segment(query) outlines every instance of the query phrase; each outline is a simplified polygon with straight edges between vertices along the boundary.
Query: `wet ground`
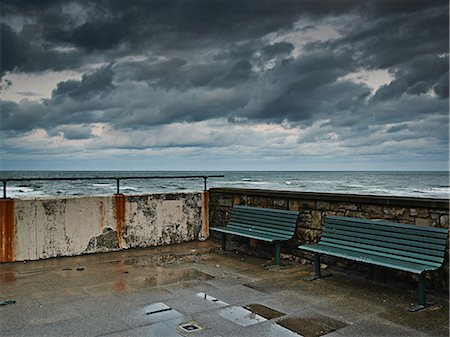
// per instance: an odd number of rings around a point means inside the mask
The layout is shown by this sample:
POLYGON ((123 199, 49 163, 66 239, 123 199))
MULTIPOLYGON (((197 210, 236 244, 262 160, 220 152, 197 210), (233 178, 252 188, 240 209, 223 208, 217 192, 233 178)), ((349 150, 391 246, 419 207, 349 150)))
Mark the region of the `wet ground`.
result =
POLYGON ((0 336, 154 336, 158 337, 183 336, 231 336, 235 337, 256 336, 278 336, 283 337, 312 336, 449 336, 449 302, 445 295, 429 293, 427 299, 437 304, 415 313, 405 310, 417 298, 414 290, 370 282, 334 271, 332 276, 311 282, 307 281, 313 266, 288 263, 280 268, 270 266, 274 261, 232 252, 220 253, 217 242, 208 241, 183 244, 172 246, 31 262, 0 265, 0 315, 0 336))

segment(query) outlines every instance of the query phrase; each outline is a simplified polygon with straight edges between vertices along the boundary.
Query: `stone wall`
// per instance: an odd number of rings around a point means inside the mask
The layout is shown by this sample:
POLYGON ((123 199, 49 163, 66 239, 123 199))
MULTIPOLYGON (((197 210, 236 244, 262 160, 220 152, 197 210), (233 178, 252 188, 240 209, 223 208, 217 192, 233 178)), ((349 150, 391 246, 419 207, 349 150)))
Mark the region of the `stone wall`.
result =
MULTIPOLYGON (((311 259, 311 255, 297 249, 298 245, 308 243, 316 243, 320 238, 323 220, 326 215, 335 215, 371 219, 388 220, 386 221, 441 228, 449 228, 449 201, 444 199, 435 199, 379 196, 299 192, 247 189, 225 188, 210 189, 210 226, 222 226, 227 223, 232 205, 243 205, 300 211, 295 238, 282 246, 282 251, 302 258, 311 259)), ((430 273, 439 287, 448 288, 448 245, 447 248, 447 256, 443 273, 430 273)), ((367 269, 366 266, 359 266, 341 259, 328 258, 324 260, 330 264, 335 264, 345 268, 358 268, 367 269)), ((270 245, 260 243, 258 247, 265 247, 270 250, 270 245)), ((404 276, 411 279, 411 275, 401 275, 404 276)), ((234 238, 241 242, 246 240, 234 238)))
POLYGON ((138 247, 146 247, 171 244, 195 240, 203 240, 208 237, 207 192, 185 193, 142 195, 125 195, 22 199, 0 199, 0 204, 8 211, 2 212, 1 233, 11 233, 11 239, 2 234, 3 250, 0 262, 8 262, 41 259, 60 256, 70 256, 90 253, 105 252, 138 247), (3 217, 8 212, 8 217, 3 217))

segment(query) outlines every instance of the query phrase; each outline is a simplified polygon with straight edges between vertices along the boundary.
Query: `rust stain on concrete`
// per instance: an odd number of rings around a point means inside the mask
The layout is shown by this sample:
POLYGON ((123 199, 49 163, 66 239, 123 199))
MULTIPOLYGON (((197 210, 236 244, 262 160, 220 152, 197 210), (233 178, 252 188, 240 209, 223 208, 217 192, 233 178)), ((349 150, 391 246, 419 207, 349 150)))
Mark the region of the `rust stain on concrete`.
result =
POLYGON ((122 194, 115 194, 114 197, 114 208, 115 214, 116 230, 118 242, 120 248, 123 248, 123 245, 122 230, 125 224, 126 208, 126 196, 122 194))
POLYGON ((209 236, 209 193, 208 191, 204 191, 203 200, 203 206, 204 210, 203 215, 203 225, 204 223, 203 230, 203 237, 206 238, 209 236))
POLYGON ((0 258, 0 262, 15 262, 15 224, 14 199, 0 199, 0 258))
POLYGON ((123 292, 127 290, 128 288, 128 286, 126 282, 122 279, 115 282, 113 288, 116 292, 123 292))

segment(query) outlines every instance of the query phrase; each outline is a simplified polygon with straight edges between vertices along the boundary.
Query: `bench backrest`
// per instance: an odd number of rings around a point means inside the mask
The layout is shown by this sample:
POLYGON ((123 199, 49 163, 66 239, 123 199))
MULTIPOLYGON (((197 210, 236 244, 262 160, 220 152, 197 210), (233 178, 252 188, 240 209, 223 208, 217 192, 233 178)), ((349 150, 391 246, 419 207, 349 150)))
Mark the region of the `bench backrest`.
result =
POLYGON ((282 237, 289 239, 294 235, 296 228, 297 220, 299 212, 266 208, 262 208, 243 206, 234 206, 232 210, 230 221, 227 227, 231 227, 240 230, 246 231, 250 230, 255 232, 268 233, 266 234, 282 237))
POLYGON ((326 216, 320 243, 338 248, 347 248, 355 251, 368 252, 373 252, 377 255, 384 256, 388 258, 399 256, 405 261, 422 264, 439 268, 444 261, 448 230, 446 229, 404 224, 347 217, 331 216, 326 216))

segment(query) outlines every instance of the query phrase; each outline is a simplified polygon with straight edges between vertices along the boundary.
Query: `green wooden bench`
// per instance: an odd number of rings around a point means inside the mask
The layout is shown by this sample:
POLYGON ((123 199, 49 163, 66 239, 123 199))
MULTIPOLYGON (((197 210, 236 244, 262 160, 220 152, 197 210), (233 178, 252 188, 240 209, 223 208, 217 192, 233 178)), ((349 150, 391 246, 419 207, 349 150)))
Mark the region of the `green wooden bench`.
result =
POLYGON ((413 311, 420 310, 426 306, 425 287, 425 272, 438 269, 443 265, 448 234, 448 229, 435 228, 380 221, 334 216, 327 216, 324 221, 323 230, 319 243, 314 245, 300 245, 299 249, 315 253, 315 278, 321 278, 320 265, 320 254, 330 255, 355 261, 394 269, 419 274, 418 297, 418 304, 408 310, 413 311))
POLYGON ((299 212, 266 208, 262 208, 242 206, 233 206, 231 213, 231 217, 229 223, 224 227, 211 227, 210 230, 221 233, 221 238, 222 250, 225 251, 226 247, 226 234, 231 234, 273 243, 275 244, 275 263, 280 266, 280 258, 281 242, 291 239, 295 232, 299 212))

